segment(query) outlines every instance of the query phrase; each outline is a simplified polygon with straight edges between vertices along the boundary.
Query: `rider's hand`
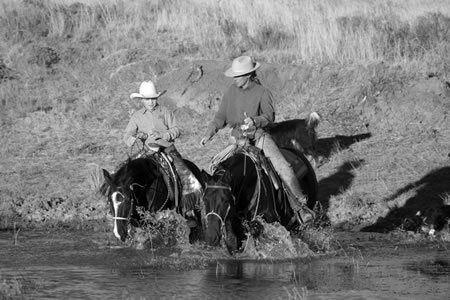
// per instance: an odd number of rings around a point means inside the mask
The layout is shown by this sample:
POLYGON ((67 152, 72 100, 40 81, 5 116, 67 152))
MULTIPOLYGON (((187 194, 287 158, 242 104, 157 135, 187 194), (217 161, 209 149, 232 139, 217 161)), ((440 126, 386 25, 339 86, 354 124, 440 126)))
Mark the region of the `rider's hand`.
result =
POLYGON ((250 138, 253 138, 256 131, 256 127, 255 126, 251 126, 246 128, 245 129, 241 127, 243 129, 242 132, 243 136, 250 138))
POLYGON ((150 132, 150 137, 151 137, 156 140, 160 139, 162 138, 162 134, 159 131, 155 130, 151 133, 150 132))
POLYGON ((245 124, 247 128, 249 128, 255 126, 255 122, 254 122, 253 118, 249 117, 245 111, 244 113, 245 118, 244 121, 244 126, 245 124))
POLYGON ((144 141, 148 138, 148 137, 147 133, 143 132, 139 132, 136 134, 136 138, 141 140, 144 141))
POLYGON ((255 124, 253 119, 249 117, 245 119, 244 120, 244 124, 248 126, 249 127, 254 127, 254 123, 255 124))

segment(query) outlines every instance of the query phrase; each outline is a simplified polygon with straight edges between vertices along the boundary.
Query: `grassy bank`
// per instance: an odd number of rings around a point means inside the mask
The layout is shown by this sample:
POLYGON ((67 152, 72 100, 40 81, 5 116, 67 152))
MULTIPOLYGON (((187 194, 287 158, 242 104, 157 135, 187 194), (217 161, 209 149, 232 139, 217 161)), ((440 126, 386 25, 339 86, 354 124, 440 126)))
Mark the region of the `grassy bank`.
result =
POLYGON ((260 74, 263 83, 273 90, 277 99, 278 119, 304 117, 307 112, 315 109, 324 117, 319 132, 319 147, 325 163, 317 170, 321 191, 321 199, 333 224, 350 228, 375 221, 407 205, 408 214, 427 203, 430 191, 433 205, 448 203, 449 189, 442 183, 450 179, 448 168, 448 117, 450 62, 450 2, 445 0, 375 1, 340 0, 300 1, 287 0, 221 1, 192 0, 148 1, 70 1, 4 0, 0 5, 0 97, 1 137, 0 224, 6 228, 18 220, 30 224, 63 225, 72 223, 79 228, 95 220, 94 227, 103 226, 107 213, 104 200, 95 193, 101 182, 101 167, 112 171, 128 154, 120 140, 128 115, 140 105, 129 100, 129 95, 137 90, 141 81, 152 79, 168 91, 163 101, 174 109, 185 128, 178 146, 180 152, 203 168, 207 168, 209 158, 223 146, 226 137, 219 136, 210 149, 199 148, 198 142, 228 82, 222 75, 232 58, 241 54, 250 54, 263 63, 260 74), (193 85, 187 79, 193 63, 203 65, 204 77, 193 85))

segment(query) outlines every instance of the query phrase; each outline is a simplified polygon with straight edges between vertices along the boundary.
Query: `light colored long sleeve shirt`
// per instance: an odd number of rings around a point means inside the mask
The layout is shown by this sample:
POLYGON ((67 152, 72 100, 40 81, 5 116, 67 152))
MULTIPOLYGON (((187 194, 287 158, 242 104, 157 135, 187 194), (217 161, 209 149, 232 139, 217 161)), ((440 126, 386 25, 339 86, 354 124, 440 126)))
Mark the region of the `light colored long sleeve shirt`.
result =
POLYGON ((207 132, 207 136, 211 137, 220 129, 221 129, 228 125, 233 128, 231 134, 236 137, 240 136, 239 126, 244 123, 245 116, 244 112, 254 120, 255 126, 256 128, 260 129, 273 122, 275 118, 275 112, 272 93, 266 88, 259 84, 254 82, 250 82, 249 86, 245 89, 240 88, 233 84, 225 93, 221 102, 218 110, 214 118, 208 126, 207 132))
POLYGON ((147 144, 154 143, 167 147, 173 144, 174 140, 179 137, 181 133, 176 121, 172 112, 166 108, 161 106, 158 104, 153 111, 149 111, 145 107, 133 113, 126 127, 123 139, 127 146, 132 146, 136 138, 137 132, 143 132, 148 135, 147 144), (162 136, 162 138, 156 140, 149 135, 155 131, 159 131, 162 136))

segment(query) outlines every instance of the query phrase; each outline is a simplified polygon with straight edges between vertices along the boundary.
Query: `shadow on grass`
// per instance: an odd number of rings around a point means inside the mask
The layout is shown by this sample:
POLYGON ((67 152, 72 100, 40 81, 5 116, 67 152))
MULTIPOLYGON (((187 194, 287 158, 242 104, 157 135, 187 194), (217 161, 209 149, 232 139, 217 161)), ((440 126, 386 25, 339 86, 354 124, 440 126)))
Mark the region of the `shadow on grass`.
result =
POLYGON ((317 154, 321 157, 326 160, 330 157, 332 153, 338 149, 343 150, 349 148, 353 144, 369 138, 373 135, 370 133, 365 133, 363 134, 359 134, 351 136, 336 135, 336 136, 318 139, 316 149, 317 147, 317 154))
POLYGON ((363 228, 362 231, 371 232, 388 232, 401 226, 405 220, 415 218, 417 212, 421 210, 421 215, 428 218, 434 219, 441 214, 446 213, 448 205, 445 205, 444 200, 450 193, 450 167, 444 167, 430 172, 419 180, 409 184, 399 190, 390 196, 384 199, 385 202, 393 201, 401 195, 415 189, 416 191, 415 195, 408 199, 402 207, 395 207, 384 217, 379 217, 375 224, 363 228))
POLYGON ((349 188, 355 176, 353 170, 359 167, 365 160, 354 160, 352 161, 348 161, 344 163, 338 168, 336 172, 325 178, 320 180, 318 184, 319 188, 319 201, 322 206, 327 211, 329 207, 329 201, 332 196, 338 195, 342 193, 349 188))

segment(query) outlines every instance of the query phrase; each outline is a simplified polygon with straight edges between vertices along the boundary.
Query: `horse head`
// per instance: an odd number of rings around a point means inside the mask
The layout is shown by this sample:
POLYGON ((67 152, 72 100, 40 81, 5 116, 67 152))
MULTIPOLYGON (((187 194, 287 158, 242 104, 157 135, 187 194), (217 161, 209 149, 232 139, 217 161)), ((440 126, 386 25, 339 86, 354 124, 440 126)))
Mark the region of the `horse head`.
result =
POLYGON ((212 246, 218 246, 225 229, 224 226, 232 203, 233 195, 231 191, 231 187, 226 179, 226 173, 217 171, 211 176, 205 173, 204 174, 205 185, 203 199, 205 206, 206 231, 205 236, 207 243, 212 246))
POLYGON ((114 174, 110 174, 107 170, 103 169, 103 172, 105 180, 105 185, 107 186, 108 192, 107 193, 110 212, 113 217, 113 231, 115 236, 122 241, 125 241, 128 235, 129 231, 129 226, 133 212, 134 208, 134 198, 133 191, 131 186, 121 186, 116 184, 114 178, 114 174))
POLYGON ((203 235, 201 224, 201 212, 198 203, 200 199, 204 185, 201 177, 201 173, 197 166, 191 161, 184 160, 187 166, 200 182, 201 188, 197 191, 191 179, 191 186, 183 186, 183 188, 188 188, 194 190, 184 200, 180 196, 185 190, 178 191, 178 193, 174 193, 174 185, 178 184, 175 178, 171 178, 161 161, 160 157, 152 154, 128 160, 120 165, 115 173, 111 174, 107 171, 103 169, 104 181, 100 191, 103 195, 108 197, 108 201, 113 219, 114 227, 113 231, 115 236, 124 242, 129 235, 130 226, 137 227, 142 226, 141 217, 137 208, 154 213, 167 209, 177 209, 188 220, 188 224, 191 228, 189 238, 190 242, 197 240, 203 235), (177 205, 176 197, 180 197, 183 201, 177 205))
POLYGON ((205 236, 206 242, 211 246, 218 246, 223 238, 228 251, 231 254, 235 253, 240 247, 240 243, 241 239, 236 236, 234 227, 239 226, 237 222, 238 219, 236 213, 236 200, 231 183, 231 173, 219 169, 215 171, 212 176, 204 176, 205 184, 203 199, 205 206, 206 231, 205 236))
POLYGON ((103 173, 105 182, 100 189, 101 193, 108 197, 108 203, 110 208, 110 212, 113 218, 113 234, 120 240, 124 242, 129 235, 130 225, 139 226, 139 217, 136 206, 150 206, 147 199, 147 190, 156 177, 156 174, 152 172, 152 168, 148 165, 144 159, 134 160, 130 160, 120 167, 116 173, 111 174, 107 170, 103 169, 103 173))

